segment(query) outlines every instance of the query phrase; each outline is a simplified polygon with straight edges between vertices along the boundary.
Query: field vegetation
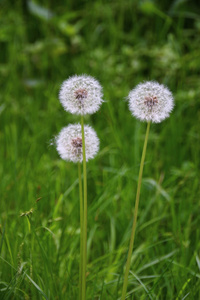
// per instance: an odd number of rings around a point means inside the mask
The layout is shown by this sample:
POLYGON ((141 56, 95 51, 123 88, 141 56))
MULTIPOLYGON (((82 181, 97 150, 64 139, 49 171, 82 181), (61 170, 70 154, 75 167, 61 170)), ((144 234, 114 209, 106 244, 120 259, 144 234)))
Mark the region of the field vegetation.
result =
POLYGON ((140 161, 146 126, 131 116, 126 99, 130 90, 144 80, 155 80, 168 86, 174 95, 175 107, 170 117, 162 123, 151 126, 143 177, 137 227, 130 272, 127 299, 188 300, 200 300, 200 94, 200 9, 198 1, 103 0, 11 1, 2 0, 0 4, 0 73, 1 77, 0 112, 0 300, 25 299, 78 300, 79 263, 80 259, 79 248, 80 235, 78 173, 77 165, 60 160, 53 139, 65 125, 80 122, 80 118, 65 112, 58 99, 58 94, 62 81, 75 74, 87 74, 96 77, 103 87, 105 101, 97 113, 85 118, 85 123, 94 127, 100 140, 100 150, 97 157, 87 163, 88 187, 88 232, 87 299, 115 300, 121 297, 124 269, 129 242, 140 161))

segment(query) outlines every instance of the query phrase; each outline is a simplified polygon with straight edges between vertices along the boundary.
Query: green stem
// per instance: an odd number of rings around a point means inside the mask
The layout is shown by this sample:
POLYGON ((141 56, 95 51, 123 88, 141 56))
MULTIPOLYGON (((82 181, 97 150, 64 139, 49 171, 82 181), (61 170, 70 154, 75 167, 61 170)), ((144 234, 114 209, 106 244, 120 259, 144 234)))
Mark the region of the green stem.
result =
POLYGON ((83 256, 82 275, 82 300, 85 300, 86 298, 86 275, 87 255, 87 181, 86 162, 86 156, 85 145, 84 126, 84 120, 82 115, 81 117, 81 121, 82 139, 83 159, 83 171, 84 191, 84 196, 83 215, 83 256))
POLYGON ((81 300, 82 298, 81 293, 82 295, 82 274, 83 256, 83 200, 82 183, 81 169, 81 165, 78 161, 78 170, 79 184, 79 188, 80 206, 80 259, 79 276, 79 299, 81 300))
POLYGON ((124 281, 123 283, 122 296, 121 300, 125 300, 128 282, 128 276, 130 268, 131 258, 132 253, 134 244, 135 233, 136 227, 138 210, 140 195, 141 186, 143 170, 146 152, 147 145, 150 127, 150 122, 148 122, 146 132, 143 149, 140 166, 138 181, 136 197, 134 213, 132 229, 131 233, 131 237, 130 242, 128 254, 125 271, 124 281))

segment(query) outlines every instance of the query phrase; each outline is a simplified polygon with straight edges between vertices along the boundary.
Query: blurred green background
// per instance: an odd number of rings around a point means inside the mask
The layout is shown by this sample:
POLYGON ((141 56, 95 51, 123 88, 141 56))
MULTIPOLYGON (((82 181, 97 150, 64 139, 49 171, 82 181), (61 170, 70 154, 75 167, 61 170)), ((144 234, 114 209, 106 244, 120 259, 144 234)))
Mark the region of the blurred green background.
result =
POLYGON ((137 230, 128 289, 127 299, 200 299, 200 194, 199 190, 200 144, 200 14, 199 1, 178 0, 174 1, 138 1, 134 0, 58 1, 12 1, 0 0, 0 73, 1 77, 0 110, 0 198, 0 299, 71 299, 78 300, 79 239, 80 235, 79 214, 78 171, 75 164, 65 162, 60 159, 51 141, 66 124, 80 122, 79 118, 64 111, 58 99, 60 84, 72 74, 88 74, 99 80, 103 87, 105 101, 98 113, 85 117, 85 122, 95 128, 100 139, 100 151, 96 159, 88 163, 88 256, 87 299, 118 299, 121 294, 123 274, 130 234, 139 166, 146 125, 134 119, 129 112, 126 98, 130 90, 143 80, 155 80, 168 86, 175 98, 175 107, 169 119, 160 124, 152 124, 145 165, 137 230))

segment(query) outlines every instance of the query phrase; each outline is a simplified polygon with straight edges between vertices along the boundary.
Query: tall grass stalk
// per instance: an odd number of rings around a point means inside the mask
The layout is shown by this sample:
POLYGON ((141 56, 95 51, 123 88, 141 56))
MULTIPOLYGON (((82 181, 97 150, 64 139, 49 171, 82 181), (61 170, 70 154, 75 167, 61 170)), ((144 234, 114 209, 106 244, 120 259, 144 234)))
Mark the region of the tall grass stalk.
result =
POLYGON ((79 184, 79 188, 80 206, 80 257, 79 274, 79 299, 81 300, 82 296, 81 297, 82 291, 82 275, 83 257, 83 195, 82 186, 81 163, 78 163, 78 170, 79 184))
POLYGON ((123 284, 122 295, 122 300, 125 300, 128 283, 128 276, 130 268, 131 258, 132 253, 134 244, 135 233, 136 229, 137 220, 138 210, 140 195, 141 186, 143 170, 146 153, 146 151, 148 139, 150 127, 150 122, 148 122, 147 125, 146 133, 144 143, 142 155, 141 160, 139 173, 137 190, 136 197, 134 213, 132 229, 131 234, 131 236, 129 248, 127 260, 125 270, 124 280, 123 284))
POLYGON ((86 298, 86 275, 87 255, 87 180, 86 161, 85 143, 84 128, 84 119, 82 115, 81 117, 81 121, 82 139, 83 159, 83 194, 84 198, 83 203, 83 252, 82 271, 82 300, 85 300, 86 298))

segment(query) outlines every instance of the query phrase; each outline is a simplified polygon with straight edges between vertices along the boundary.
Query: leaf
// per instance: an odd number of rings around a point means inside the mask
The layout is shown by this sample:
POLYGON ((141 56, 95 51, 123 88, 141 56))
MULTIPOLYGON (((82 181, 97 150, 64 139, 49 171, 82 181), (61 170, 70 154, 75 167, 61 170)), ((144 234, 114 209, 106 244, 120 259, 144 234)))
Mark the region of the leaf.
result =
POLYGON ((29 11, 34 15, 43 19, 43 20, 47 20, 51 19, 54 15, 50 10, 39 5, 31 1, 28 1, 27 3, 29 11))
POLYGON ((49 299, 47 296, 35 282, 36 281, 33 281, 29 275, 25 274, 26 276, 30 281, 36 288, 44 297, 46 300, 50 300, 49 299))

